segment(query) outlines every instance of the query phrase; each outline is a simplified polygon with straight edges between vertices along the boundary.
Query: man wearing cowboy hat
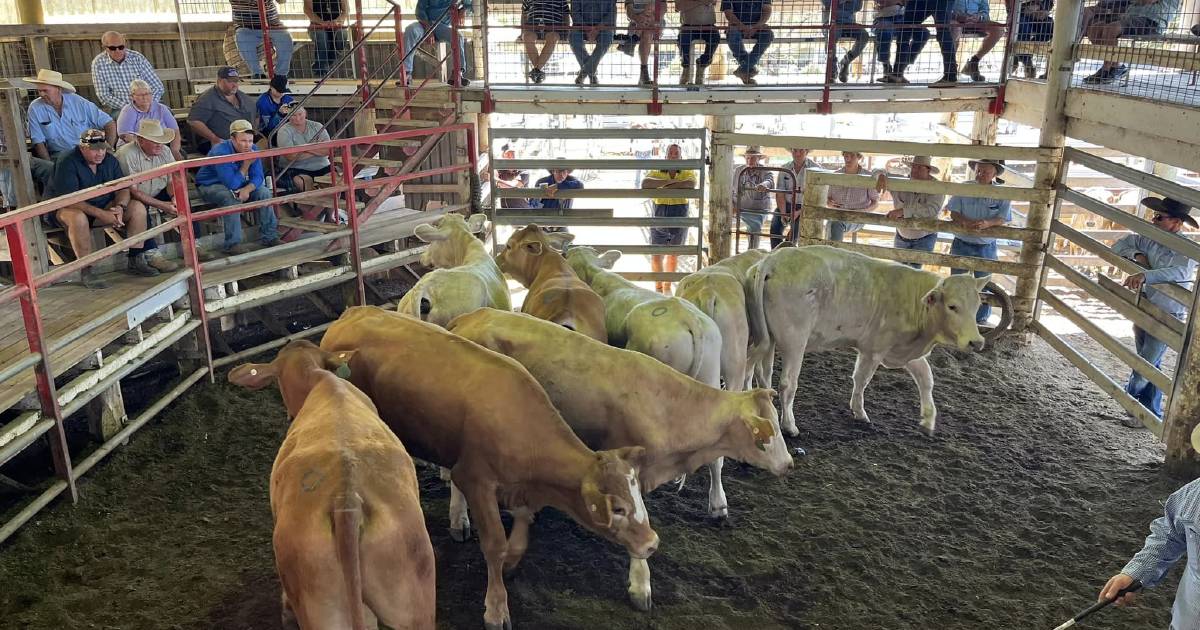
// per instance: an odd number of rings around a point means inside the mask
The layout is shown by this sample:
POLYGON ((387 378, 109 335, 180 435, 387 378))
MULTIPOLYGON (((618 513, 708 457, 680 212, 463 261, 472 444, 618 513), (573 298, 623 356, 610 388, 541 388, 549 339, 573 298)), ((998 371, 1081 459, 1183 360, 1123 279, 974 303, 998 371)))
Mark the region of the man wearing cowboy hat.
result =
POLYGON ((77 95, 74 86, 63 80, 62 73, 42 68, 35 77, 23 79, 35 86, 39 96, 31 102, 28 108, 28 123, 33 155, 31 170, 34 179, 45 185, 52 181, 55 160, 60 154, 73 152, 82 133, 90 129, 101 129, 109 146, 114 145, 116 140, 116 124, 112 117, 98 108, 95 104, 77 95))
POLYGON ((749 249, 757 249, 761 238, 761 228, 766 214, 771 211, 772 205, 770 190, 775 183, 771 172, 759 168, 765 157, 759 146, 749 145, 744 152, 745 165, 736 168, 734 176, 733 204, 740 222, 748 233, 749 249))
POLYGON ((778 180, 778 190, 775 194, 777 212, 773 216, 770 228, 772 250, 783 242, 785 233, 785 222, 788 226, 787 232, 791 233, 793 240, 796 231, 800 205, 802 202, 808 169, 820 170, 820 165, 808 157, 810 150, 806 148, 794 147, 789 150, 793 159, 782 166, 786 172, 780 174, 778 180))
MULTIPOLYGON (((130 237, 146 230, 146 207, 139 202, 131 200, 130 188, 121 188, 63 207, 54 213, 53 220, 66 229, 69 241, 77 258, 83 258, 92 252, 91 227, 125 227, 126 236, 130 237)), ((55 165, 50 194, 60 196, 108 183, 123 177, 118 161, 110 154, 105 132, 98 129, 87 129, 78 137, 76 148, 61 155, 55 165)), ((155 248, 154 238, 150 238, 141 243, 131 245, 128 251, 128 271, 134 275, 155 276, 161 272, 148 264, 144 256, 145 248, 155 248)), ((101 289, 107 287, 90 266, 81 270, 81 280, 86 288, 101 289)))
MULTIPOLYGON (((195 182, 203 199, 217 207, 227 207, 245 203, 263 201, 272 198, 271 189, 265 185, 265 175, 262 160, 252 156, 258 150, 254 143, 254 127, 248 120, 236 120, 229 126, 229 138, 214 146, 209 153, 209 157, 227 156, 237 154, 245 154, 245 159, 200 167, 195 176, 195 182)), ((222 252, 227 255, 236 255, 246 251, 242 244, 242 229, 240 212, 222 216, 224 231, 224 241, 222 252)), ((258 216, 261 243, 266 247, 272 247, 280 243, 277 231, 277 219, 273 205, 263 205, 254 210, 258 216)))
MULTIPOLYGON (((1113 252, 1140 265, 1145 271, 1131 275, 1123 282, 1125 286, 1144 293, 1148 300, 1181 320, 1186 314, 1186 307, 1152 286, 1156 284, 1178 284, 1189 290, 1196 274, 1197 262, 1153 239, 1137 234, 1132 234, 1119 239, 1113 246, 1113 252)), ((1154 211, 1151 222, 1160 229, 1175 234, 1181 231, 1185 223, 1196 229, 1198 223, 1190 214, 1190 207, 1174 199, 1168 198, 1161 199, 1148 197, 1141 200, 1142 204, 1154 211)), ((1126 391, 1156 416, 1162 417, 1162 391, 1134 369, 1127 382, 1126 391)), ((1167 348, 1166 344, 1134 325, 1135 346, 1137 354, 1159 369, 1167 348)), ((1137 428, 1141 423, 1131 418, 1125 424, 1137 428)))
MULTIPOLYGON (((879 198, 879 191, 871 188, 850 187, 830 185, 828 191, 828 205, 832 208, 865 212, 871 212, 877 207, 879 198)), ((843 241, 846 234, 855 232, 863 227, 863 223, 852 223, 844 221, 832 220, 829 224, 829 236, 830 240, 839 242, 843 241)), ((864 154, 854 151, 842 151, 844 166, 835 173, 856 175, 864 173, 861 164, 864 154)))
POLYGON ((584 189, 584 183, 572 175, 572 169, 562 168, 548 168, 549 175, 538 180, 535 184, 535 188, 544 188, 547 198, 532 200, 536 203, 540 203, 540 207, 544 209, 571 209, 573 205, 573 199, 568 198, 560 199, 555 197, 558 191, 584 189))
MULTIPOLYGON (((891 219, 930 219, 937 218, 941 211, 945 202, 945 196, 931 193, 922 193, 903 191, 889 191, 895 208, 886 214, 891 219)), ((899 227, 894 238, 894 248, 932 252, 937 241, 937 233, 917 228, 899 227)), ((921 181, 932 181, 941 170, 932 164, 930 156, 914 156, 908 161, 910 165, 910 179, 921 181)), ((880 172, 878 178, 878 191, 886 191, 888 179, 886 172, 880 172)), ((904 263, 918 270, 923 266, 919 263, 904 263)))
MULTIPOLYGON (((979 230, 1006 224, 1011 221, 1011 204, 1009 200, 980 197, 952 196, 947 204, 946 209, 955 223, 962 227, 979 230)), ((998 261, 998 250, 995 237, 972 235, 955 235, 950 248, 950 255, 969 256, 998 261)), ((975 171, 975 183, 983 185, 993 185, 1004 181, 998 177, 1006 169, 1002 160, 983 159, 976 161, 969 161, 968 165, 975 171)), ((977 323, 985 324, 991 313, 991 305, 982 304, 976 314, 977 323)), ((991 275, 987 272, 975 271, 974 277, 983 277, 991 275)), ((952 274, 966 273, 967 269, 951 269, 952 274)))
MULTIPOLYGON (((142 119, 134 135, 134 141, 122 145, 116 152, 116 158, 125 176, 133 175, 173 163, 174 158, 168 147, 176 137, 175 130, 163 127, 161 122, 155 119, 142 119)), ((173 188, 169 174, 137 183, 130 189, 131 199, 148 207, 172 214, 177 213, 173 198, 173 188)), ((148 264, 161 272, 178 270, 178 265, 162 256, 157 248, 148 246, 145 255, 148 264)))

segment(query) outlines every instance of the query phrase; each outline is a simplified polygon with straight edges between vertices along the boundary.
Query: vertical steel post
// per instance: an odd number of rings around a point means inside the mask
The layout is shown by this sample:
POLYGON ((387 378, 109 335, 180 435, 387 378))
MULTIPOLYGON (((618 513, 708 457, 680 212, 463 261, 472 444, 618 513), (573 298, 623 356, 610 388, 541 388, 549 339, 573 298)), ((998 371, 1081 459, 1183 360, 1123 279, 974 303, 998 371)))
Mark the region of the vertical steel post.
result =
POLYGON ((180 226, 182 255, 184 262, 193 272, 192 281, 189 285, 189 302, 193 316, 198 318, 201 323, 199 327, 205 360, 208 367, 210 382, 214 376, 214 369, 207 313, 204 301, 204 292, 201 263, 199 259, 197 239, 194 234, 194 225, 191 219, 191 214, 186 173, 186 169, 182 164, 172 174, 173 200, 178 214, 187 220, 180 226))
MULTIPOLYGON (((258 0, 258 9, 263 36, 264 54, 263 58, 264 66, 264 71, 269 79, 274 78, 274 56, 270 38, 270 25, 267 20, 267 15, 265 3, 272 0, 258 0)), ((256 69, 251 67, 251 72, 254 73, 256 69)))
POLYGON ((462 87, 461 79, 464 71, 464 60, 460 52, 462 13, 460 6, 456 4, 451 9, 451 43, 452 73, 448 83, 455 87, 462 87))
POLYGON ((30 352, 39 355, 41 360, 34 366, 38 394, 42 416, 55 420, 49 438, 56 475, 67 483, 72 502, 77 501, 78 497, 69 450, 66 438, 62 412, 57 396, 49 344, 45 337, 37 296, 38 289, 34 279, 28 252, 28 244, 21 222, 6 227, 15 284, 26 287, 27 292, 19 298, 30 352))
POLYGON ((342 145, 341 154, 343 165, 343 182, 346 187, 348 223, 351 231, 350 240, 350 259, 355 276, 357 305, 367 305, 360 248, 359 219, 355 197, 355 183, 353 169, 349 167, 352 157, 350 144, 342 145))
MULTIPOLYGON (((369 74, 368 70, 366 52, 366 43, 358 48, 358 70, 360 74, 361 82, 361 96, 365 103, 369 100, 370 96, 369 74)), ((355 0, 355 23, 352 30, 356 44, 364 39, 362 0, 355 0)), ((396 8, 397 16, 400 10, 396 8)))
POLYGON ((837 38, 837 28, 835 23, 839 0, 831 0, 825 23, 827 29, 826 50, 827 56, 825 78, 822 94, 822 101, 817 110, 826 114, 831 113, 831 86, 835 79, 836 50, 837 38))

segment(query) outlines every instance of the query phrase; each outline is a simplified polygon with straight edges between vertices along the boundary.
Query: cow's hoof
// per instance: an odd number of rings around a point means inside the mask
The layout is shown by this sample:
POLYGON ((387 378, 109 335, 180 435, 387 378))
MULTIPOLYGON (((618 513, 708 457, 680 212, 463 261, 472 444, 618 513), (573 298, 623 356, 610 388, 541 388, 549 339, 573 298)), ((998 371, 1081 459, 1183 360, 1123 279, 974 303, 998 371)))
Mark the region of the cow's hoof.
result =
POLYGON ((629 594, 631 603, 636 610, 643 612, 649 612, 652 608, 652 596, 650 592, 642 593, 636 593, 631 591, 629 594))
POLYGON ((799 436, 800 432, 796 426, 792 426, 788 427, 782 427, 782 430, 786 436, 795 438, 799 436))
POLYGON ((928 437, 932 438, 934 434, 934 428, 930 426, 920 425, 919 429, 921 433, 928 437))
POLYGON ((461 543, 466 542, 470 539, 471 534, 471 530, 469 525, 466 526, 449 528, 450 537, 451 537, 453 541, 461 543))
POLYGON ((485 630, 512 630, 512 624, 511 619, 506 617, 502 622, 496 623, 490 623, 485 620, 485 630))

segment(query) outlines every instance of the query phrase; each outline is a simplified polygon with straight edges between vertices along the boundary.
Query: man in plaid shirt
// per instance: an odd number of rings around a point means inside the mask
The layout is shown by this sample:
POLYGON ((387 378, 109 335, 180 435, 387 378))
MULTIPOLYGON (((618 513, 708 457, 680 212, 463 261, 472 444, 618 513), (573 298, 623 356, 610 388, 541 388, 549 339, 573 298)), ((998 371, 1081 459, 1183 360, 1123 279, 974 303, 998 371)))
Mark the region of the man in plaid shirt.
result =
POLYGON ((140 53, 127 49, 124 35, 114 31, 109 31, 103 34, 101 41, 104 50, 93 59, 91 67, 92 79, 97 98, 102 106, 111 115, 115 116, 123 107, 131 102, 130 83, 136 79, 143 79, 150 87, 155 102, 161 102, 164 95, 164 85, 157 75, 151 63, 140 53))

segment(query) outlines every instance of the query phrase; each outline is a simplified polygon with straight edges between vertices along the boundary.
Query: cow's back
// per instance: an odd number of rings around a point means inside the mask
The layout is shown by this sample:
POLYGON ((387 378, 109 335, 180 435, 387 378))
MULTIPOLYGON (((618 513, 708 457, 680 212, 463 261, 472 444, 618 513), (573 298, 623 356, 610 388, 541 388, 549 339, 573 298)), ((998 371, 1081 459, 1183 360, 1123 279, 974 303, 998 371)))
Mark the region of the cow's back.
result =
POLYGON ((676 297, 661 297, 641 303, 630 310, 625 320, 626 348, 649 355, 691 377, 713 386, 719 386, 721 333, 717 325, 694 304, 676 297))
MULTIPOLYGON (((585 283, 574 275, 563 263, 561 272, 539 274, 531 286, 522 306, 522 312, 569 328, 606 344, 608 337, 604 319, 605 308, 603 300, 585 283)), ((542 264, 548 264, 544 258, 542 264)))

